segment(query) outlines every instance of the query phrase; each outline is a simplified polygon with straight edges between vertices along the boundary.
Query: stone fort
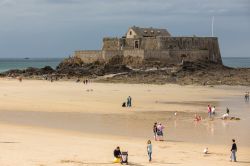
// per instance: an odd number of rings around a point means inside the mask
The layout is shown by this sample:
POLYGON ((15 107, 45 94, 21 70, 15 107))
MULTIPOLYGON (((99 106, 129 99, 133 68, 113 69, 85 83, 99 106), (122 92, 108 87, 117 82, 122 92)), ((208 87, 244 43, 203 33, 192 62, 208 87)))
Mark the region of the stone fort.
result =
POLYGON ((90 63, 98 61, 101 62, 107 62, 113 58, 118 56, 122 58, 124 64, 132 64, 137 65, 141 63, 148 62, 159 62, 168 65, 174 65, 182 63, 185 61, 195 62, 196 61, 212 62, 222 64, 218 40, 217 37, 199 37, 195 36, 189 37, 173 37, 166 29, 148 28, 142 28, 134 26, 128 29, 127 33, 123 37, 119 38, 107 37, 103 38, 103 43, 102 50, 81 50, 75 51, 74 56, 81 59, 85 63, 90 63))

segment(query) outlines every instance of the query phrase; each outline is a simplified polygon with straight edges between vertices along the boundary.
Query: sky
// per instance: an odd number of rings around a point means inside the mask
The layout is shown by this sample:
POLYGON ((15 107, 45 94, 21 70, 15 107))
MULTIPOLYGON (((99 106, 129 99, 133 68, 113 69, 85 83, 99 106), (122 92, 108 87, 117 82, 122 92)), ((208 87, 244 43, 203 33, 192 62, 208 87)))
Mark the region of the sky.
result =
POLYGON ((44 57, 67 57, 72 54, 75 50, 97 50, 102 48, 102 38, 107 36, 114 37, 120 37, 124 35, 130 26, 165 28, 168 29, 172 36, 211 36, 211 25, 213 15, 214 17, 214 36, 218 36, 222 57, 250 57, 250 0, 0 0, 0 58, 44 57))

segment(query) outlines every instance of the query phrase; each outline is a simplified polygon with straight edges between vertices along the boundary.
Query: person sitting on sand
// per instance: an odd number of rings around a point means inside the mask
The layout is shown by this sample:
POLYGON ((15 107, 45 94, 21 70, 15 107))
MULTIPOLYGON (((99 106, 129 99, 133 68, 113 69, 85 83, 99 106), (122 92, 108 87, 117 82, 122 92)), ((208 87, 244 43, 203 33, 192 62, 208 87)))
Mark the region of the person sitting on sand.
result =
POLYGON ((114 152, 114 163, 120 163, 121 161, 121 153, 119 145, 114 151, 113 154, 114 152))

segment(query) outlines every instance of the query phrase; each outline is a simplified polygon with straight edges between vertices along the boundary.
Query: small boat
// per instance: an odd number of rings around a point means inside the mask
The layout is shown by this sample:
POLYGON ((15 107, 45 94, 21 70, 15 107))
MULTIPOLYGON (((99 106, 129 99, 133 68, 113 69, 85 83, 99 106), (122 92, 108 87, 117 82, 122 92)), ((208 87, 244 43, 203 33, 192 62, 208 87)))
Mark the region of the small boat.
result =
POLYGON ((26 60, 31 59, 28 57, 23 58, 26 60))

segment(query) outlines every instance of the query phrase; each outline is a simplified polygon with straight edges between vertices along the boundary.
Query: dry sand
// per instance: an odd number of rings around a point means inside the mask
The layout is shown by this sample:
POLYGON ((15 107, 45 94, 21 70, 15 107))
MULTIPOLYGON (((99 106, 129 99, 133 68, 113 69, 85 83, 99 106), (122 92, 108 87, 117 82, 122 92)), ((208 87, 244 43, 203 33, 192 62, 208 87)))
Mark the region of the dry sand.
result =
POLYGON ((74 165, 112 165, 112 152, 118 144, 122 150, 129 150, 129 162, 133 165, 236 165, 229 161, 231 139, 236 138, 239 150, 237 154, 239 161, 237 165, 250 165, 250 135, 249 131, 250 125, 250 114, 249 103, 244 103, 242 95, 248 87, 204 87, 194 86, 160 85, 109 84, 93 83, 88 85, 72 82, 53 82, 29 80, 24 80, 21 84, 16 80, 0 79, 0 166, 41 166, 60 165, 65 166, 74 165), (152 138, 152 125, 156 120, 161 122, 165 125, 166 142, 153 142, 153 162, 149 164, 147 160, 146 147, 146 141, 152 138), (217 118, 225 112, 226 105, 230 108, 231 114, 242 119, 239 121, 223 121, 217 118), (215 105, 217 109, 217 115, 213 121, 207 120, 206 109, 207 104, 215 105), (128 95, 132 96, 133 108, 122 108, 121 104, 128 95), (193 116, 196 111, 205 119, 198 123, 193 122, 193 116), (206 146, 211 154, 205 155, 202 152, 206 146), (177 111, 177 116, 173 115, 177 111))

